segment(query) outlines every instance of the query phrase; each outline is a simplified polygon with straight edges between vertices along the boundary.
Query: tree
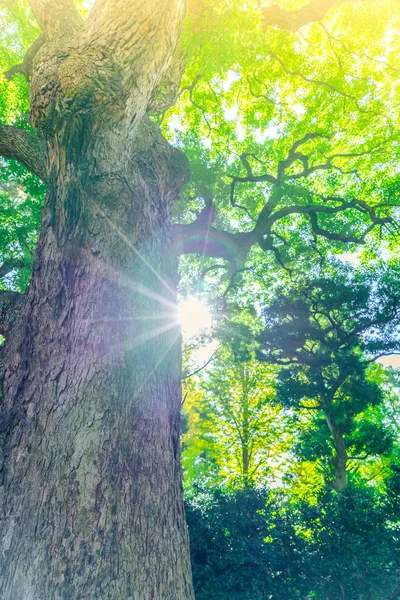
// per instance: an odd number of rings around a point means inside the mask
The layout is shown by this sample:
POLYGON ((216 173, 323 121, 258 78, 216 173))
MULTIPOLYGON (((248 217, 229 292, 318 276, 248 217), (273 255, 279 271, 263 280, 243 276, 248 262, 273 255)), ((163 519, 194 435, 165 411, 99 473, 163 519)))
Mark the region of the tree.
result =
MULTIPOLYGON (((395 175, 396 144, 389 107, 396 105, 396 87, 391 85, 394 53, 382 35, 398 18, 396 3, 387 2, 384 18, 374 25, 370 46, 372 53, 385 59, 372 59, 369 78, 362 71, 371 61, 360 33, 354 32, 359 46, 355 51, 327 31, 321 41, 318 21, 340 13, 345 35, 348 4, 335 1, 314 2, 293 12, 233 3, 192 1, 180 46, 185 0, 98 0, 85 20, 70 0, 32 0, 28 1, 41 33, 18 66, 10 61, 39 31, 23 0, 2 3, 5 39, 14 31, 17 42, 1 55, 9 81, 1 99, 0 153, 8 161, 17 161, 48 185, 29 288, 21 295, 14 284, 22 257, 6 250, 2 267, 15 287, 1 292, 0 329, 6 340, 0 359, 2 394, 1 419, 1 525, 3 536, 0 588, 4 600, 51 598, 189 599, 193 597, 182 497, 179 451, 179 413, 181 398, 180 340, 175 310, 179 255, 195 253, 220 260, 232 276, 253 253, 269 253, 281 262, 282 246, 287 242, 278 226, 296 218, 303 236, 339 243, 362 243, 373 228, 391 228, 394 197, 386 192, 395 175), (224 115, 224 104, 212 90, 215 76, 221 88, 231 68, 241 70, 240 80, 246 81, 245 116, 256 119, 261 102, 261 121, 280 131, 273 112, 279 110, 290 130, 278 148, 269 143, 255 147, 254 137, 232 163, 229 124, 223 129, 218 161, 212 153, 203 161, 201 135, 194 144, 186 130, 185 150, 193 165, 191 181, 182 195, 182 220, 172 225, 172 212, 180 210, 179 195, 190 174, 186 157, 161 134, 155 118, 176 102, 182 74, 188 64, 181 92, 191 103, 181 122, 213 126, 207 114, 224 115), (309 40, 303 42, 316 48, 299 72, 297 47, 300 27, 310 26, 309 40), (243 212, 236 192, 250 185, 259 186, 243 212), (231 183, 231 218, 240 213, 237 229, 227 220, 226 179, 231 183), (204 111, 197 101, 196 83, 209 89, 204 111), (264 83, 274 89, 273 109, 269 109, 264 83), (308 97, 313 103, 303 120, 299 116, 308 97), (30 107, 28 124, 25 76, 29 81, 30 107), (317 106, 321 113, 320 127, 310 115, 317 106), (239 36, 229 25, 233 18, 241 23, 239 36), (372 162, 381 164, 379 174, 370 170, 372 162), (208 163, 212 181, 202 176, 208 163), (193 203, 197 217, 189 221, 193 203)), ((358 15, 374 19, 374 8, 363 3, 358 15)))
POLYGON ((186 482, 191 483, 210 480, 214 483, 221 482, 236 487, 260 485, 265 486, 267 482, 273 480, 285 461, 285 456, 291 445, 291 437, 289 419, 280 406, 273 403, 275 374, 274 368, 253 359, 239 361, 228 347, 218 352, 218 356, 207 371, 207 375, 191 394, 190 390, 183 406, 188 418, 188 426, 183 438, 183 464, 186 482))
POLYGON ((370 368, 371 363, 383 355, 400 351, 397 336, 399 309, 397 304, 398 276, 398 264, 373 270, 372 274, 363 268, 357 270, 333 264, 323 277, 314 272, 314 279, 302 279, 276 291, 276 299, 264 308, 265 328, 259 338, 261 347, 260 356, 273 364, 281 365, 278 384, 278 399, 287 407, 311 412, 315 415, 312 427, 302 435, 312 459, 328 458, 326 478, 337 491, 346 486, 348 462, 387 452, 391 449, 391 436, 381 419, 368 413, 369 408, 383 403, 383 390, 370 368))

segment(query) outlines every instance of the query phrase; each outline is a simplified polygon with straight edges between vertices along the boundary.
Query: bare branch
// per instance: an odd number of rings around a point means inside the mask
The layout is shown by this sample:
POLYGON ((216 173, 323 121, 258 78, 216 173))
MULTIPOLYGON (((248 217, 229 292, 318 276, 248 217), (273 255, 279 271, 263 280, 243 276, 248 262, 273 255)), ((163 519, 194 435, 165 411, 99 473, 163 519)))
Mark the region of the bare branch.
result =
POLYGON ((40 49, 44 44, 46 42, 46 38, 44 34, 41 34, 35 41, 28 50, 21 64, 16 65, 7 71, 4 75, 7 80, 12 80, 15 74, 22 74, 29 83, 31 77, 33 68, 33 62, 35 57, 40 49))
POLYGON ((25 165, 29 170, 37 175, 42 181, 46 182, 48 176, 46 164, 46 152, 45 145, 39 137, 30 132, 21 130, 12 126, 0 125, 0 155, 6 158, 15 160, 25 165))
POLYGON ((330 9, 353 0, 311 0, 307 5, 295 11, 286 11, 276 4, 272 6, 262 8, 263 20, 263 25, 264 29, 271 27, 276 27, 280 29, 295 32, 304 26, 316 21, 321 21, 326 15, 330 9))
POLYGON ((200 372, 210 364, 217 356, 217 352, 214 352, 210 357, 203 365, 192 372, 183 376, 182 375, 182 380, 185 380, 199 373, 200 372))

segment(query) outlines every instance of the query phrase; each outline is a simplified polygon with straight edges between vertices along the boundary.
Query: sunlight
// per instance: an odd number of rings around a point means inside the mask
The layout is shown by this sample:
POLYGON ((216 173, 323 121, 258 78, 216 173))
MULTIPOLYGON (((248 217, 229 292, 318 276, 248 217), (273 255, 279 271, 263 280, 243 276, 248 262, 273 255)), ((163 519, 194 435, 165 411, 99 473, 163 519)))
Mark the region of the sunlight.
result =
POLYGON ((181 325, 184 336, 189 338, 194 336, 202 331, 210 328, 212 324, 212 317, 206 305, 196 297, 193 296, 186 299, 180 304, 178 314, 178 320, 181 325))

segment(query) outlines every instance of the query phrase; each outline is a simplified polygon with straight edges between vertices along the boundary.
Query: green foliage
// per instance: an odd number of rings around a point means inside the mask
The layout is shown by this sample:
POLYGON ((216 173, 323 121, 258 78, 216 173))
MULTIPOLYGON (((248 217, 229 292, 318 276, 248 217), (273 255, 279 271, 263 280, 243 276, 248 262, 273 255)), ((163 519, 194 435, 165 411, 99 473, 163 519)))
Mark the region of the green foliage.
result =
MULTIPOLYGON (((399 63, 393 32, 398 26, 400 15, 399 4, 391 0, 358 4, 346 3, 330 11, 322 22, 315 22, 294 33, 264 26, 257 3, 220 0, 197 0, 191 7, 184 34, 184 45, 189 58, 179 102, 168 114, 163 124, 167 134, 184 149, 191 162, 192 178, 175 211, 183 223, 193 219, 193 211, 200 210, 207 194, 217 207, 216 226, 233 231, 250 231, 266 205, 272 210, 321 205, 332 210, 338 209, 343 201, 365 201, 383 217, 390 204, 397 204, 398 188, 397 164, 399 153, 396 104, 399 63), (278 183, 263 179, 266 174, 276 177, 285 164, 285 169, 278 183), (301 140, 306 140, 297 147, 292 161, 287 162, 292 147, 301 140), (236 181, 233 196, 231 186, 236 181)), ((274 259, 290 268, 302 268, 295 259, 315 256, 316 249, 324 254, 332 250, 343 252, 349 248, 347 240, 359 238, 368 229, 369 213, 352 207, 338 211, 321 213, 318 217, 319 226, 329 232, 329 241, 315 235, 305 214, 283 214, 268 232, 264 252, 253 252, 246 263, 251 272, 246 283, 253 287, 260 276, 267 281, 276 274, 277 265, 269 266, 274 259)), ((390 241, 395 231, 393 224, 386 223, 376 229, 390 241)), ((297 9, 299 4, 291 0, 283 3, 286 10, 297 9)), ((215 291, 215 272, 210 281, 211 290, 215 291)))
POLYGON ((400 528, 398 499, 399 479, 397 473, 389 483, 389 493, 382 494, 372 488, 351 486, 339 495, 332 491, 323 491, 314 505, 304 502, 290 504, 283 493, 276 494, 263 490, 247 489, 235 492, 223 490, 193 490, 187 501, 187 518, 190 531, 192 563, 197 600, 270 600, 314 598, 318 600, 341 600, 349 598, 356 600, 388 600, 398 598, 400 587, 399 565, 400 557, 400 528))
POLYGON ((311 414, 308 425, 301 430, 296 449, 303 459, 320 462, 325 472, 329 473, 330 466, 340 451, 340 440, 344 440, 348 459, 353 460, 391 454, 394 434, 388 428, 380 408, 384 399, 381 370, 370 363, 380 354, 388 354, 399 349, 398 328, 400 314, 397 302, 399 275, 397 263, 356 269, 331 261, 328 265, 324 263, 322 273, 314 273, 314 279, 299 276, 283 288, 276 289, 276 298, 263 309, 265 328, 259 337, 260 349, 259 356, 270 363, 280 365, 277 382, 277 400, 288 409, 304 410, 311 414))
MULTIPOLYGON (((36 177, 15 161, 10 161, 0 158, 0 264, 13 266, 12 270, 4 269, 7 276, 0 278, 0 286, 24 291, 29 281, 37 235, 41 221, 41 210, 45 188, 36 177)), ((27 2, 21 1, 1 4, 0 12, 0 124, 12 124, 22 129, 29 129, 28 119, 29 101, 29 86, 21 74, 16 76, 11 81, 7 81, 4 74, 7 70, 21 62, 27 50, 40 32, 33 18, 27 2)))
POLYGON ((2 177, 7 177, 7 183, 0 182, 0 228, 2 233, 0 243, 0 264, 10 265, 10 271, 8 271, 4 280, 8 287, 21 291, 25 291, 30 278, 36 239, 42 217, 42 207, 44 187, 37 178, 19 166, 11 164, 2 173, 2 177), (24 184, 23 188, 20 184, 21 180, 24 184))
POLYGON ((189 387, 184 409, 187 419, 187 426, 183 436, 183 464, 186 481, 193 483, 200 480, 214 484, 221 482, 234 487, 253 485, 262 485, 277 478, 284 468, 292 442, 290 419, 281 408, 272 402, 274 395, 275 369, 254 360, 239 361, 228 348, 218 351, 218 357, 210 366, 206 374, 199 384, 189 387))

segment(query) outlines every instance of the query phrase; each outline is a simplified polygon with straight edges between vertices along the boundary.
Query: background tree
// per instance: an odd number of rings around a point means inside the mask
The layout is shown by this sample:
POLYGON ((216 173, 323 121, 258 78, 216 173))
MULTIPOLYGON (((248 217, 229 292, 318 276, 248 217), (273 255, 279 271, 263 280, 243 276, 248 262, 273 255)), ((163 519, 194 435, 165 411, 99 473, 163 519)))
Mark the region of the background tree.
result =
POLYGON ((192 393, 189 392, 184 405, 188 423, 183 436, 183 464, 185 479, 188 484, 210 481, 213 485, 223 482, 234 487, 263 485, 276 479, 278 472, 282 469, 292 442, 290 430, 289 418, 280 407, 273 403, 275 374, 274 368, 258 362, 253 358, 245 361, 239 360, 229 348, 224 348, 209 368, 206 375, 192 393))
POLYGON ((383 391, 369 365, 379 357, 399 350, 398 330, 399 312, 397 297, 399 284, 397 263, 386 267, 375 268, 372 272, 362 268, 355 270, 334 264, 321 276, 295 282, 289 287, 276 289, 277 298, 262 310, 266 327, 259 337, 261 346, 260 357, 282 367, 278 377, 278 398, 286 407, 315 413, 311 427, 303 433, 303 441, 306 445, 305 452, 315 459, 328 459, 327 478, 335 489, 341 490, 347 483, 347 463, 391 451, 391 434, 380 417, 370 409, 383 403, 383 391))

